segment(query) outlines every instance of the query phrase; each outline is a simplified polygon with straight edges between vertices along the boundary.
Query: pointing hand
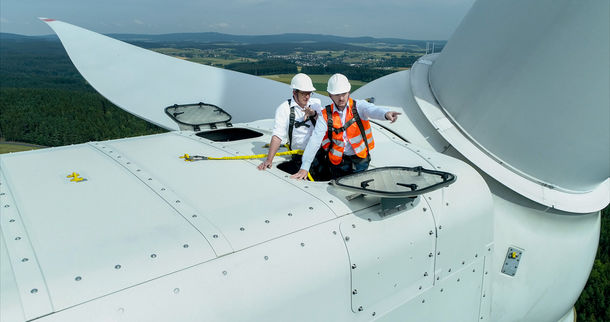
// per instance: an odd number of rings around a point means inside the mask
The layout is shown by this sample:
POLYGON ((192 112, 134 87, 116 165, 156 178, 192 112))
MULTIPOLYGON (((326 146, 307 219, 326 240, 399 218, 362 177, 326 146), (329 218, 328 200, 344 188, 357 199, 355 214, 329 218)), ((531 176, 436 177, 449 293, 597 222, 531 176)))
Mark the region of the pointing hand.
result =
POLYGON ((390 111, 385 114, 385 118, 391 122, 392 123, 394 123, 397 119, 398 117, 401 113, 393 111, 390 111))

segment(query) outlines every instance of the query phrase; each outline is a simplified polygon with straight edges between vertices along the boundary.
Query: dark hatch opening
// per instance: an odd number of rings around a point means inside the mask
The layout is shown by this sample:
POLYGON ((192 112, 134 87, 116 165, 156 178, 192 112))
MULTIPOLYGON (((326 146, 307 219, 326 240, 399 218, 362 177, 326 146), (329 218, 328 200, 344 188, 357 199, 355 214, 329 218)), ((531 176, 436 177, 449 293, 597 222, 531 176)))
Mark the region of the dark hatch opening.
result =
POLYGON ((298 168, 294 162, 289 161, 285 161, 277 165, 277 168, 291 175, 292 175, 298 172, 300 168, 298 168))
POLYGON ((201 132, 197 133, 196 135, 203 138, 217 142, 227 142, 248 139, 263 136, 263 134, 259 132, 244 128, 225 128, 216 130, 201 132))

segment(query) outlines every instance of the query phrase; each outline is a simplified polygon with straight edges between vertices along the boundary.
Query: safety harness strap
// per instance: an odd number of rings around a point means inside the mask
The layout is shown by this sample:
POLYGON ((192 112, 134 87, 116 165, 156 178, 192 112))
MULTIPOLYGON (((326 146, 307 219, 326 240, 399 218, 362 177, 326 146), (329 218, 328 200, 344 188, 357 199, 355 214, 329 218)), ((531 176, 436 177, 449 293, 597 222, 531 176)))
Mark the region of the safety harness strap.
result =
POLYGON ((367 157, 370 157, 370 151, 367 138, 366 137, 364 127, 361 120, 357 110, 356 102, 354 99, 353 111, 352 109, 353 116, 352 120, 354 120, 355 119, 359 129, 362 137, 366 146, 367 152, 367 157))
POLYGON ((306 122, 310 120, 306 120, 304 121, 295 121, 294 125, 297 129, 298 128, 302 126, 304 126, 308 128, 311 126, 306 122))
POLYGON ((330 141, 330 143, 328 149, 326 150, 327 152, 331 150, 332 148, 332 144, 333 144, 332 140, 330 140, 332 137, 333 122, 332 118, 331 105, 327 105, 325 108, 325 109, 327 116, 327 136, 330 141))
POLYGON ((293 131, 295 127, 298 128, 302 126, 309 128, 311 126, 308 124, 306 124, 309 120, 315 128, 316 122, 315 118, 312 117, 306 120, 302 121, 296 121, 295 111, 294 110, 294 106, 291 106, 291 99, 287 99, 288 103, 290 107, 289 132, 288 130, 289 142, 288 141, 289 146, 289 150, 293 150, 291 146, 292 142, 293 131))
POLYGON ((333 126, 333 133, 334 131, 337 135, 338 134, 345 131, 347 128, 356 122, 355 119, 356 118, 353 118, 351 119, 345 123, 343 127, 339 128, 334 128, 333 126))
POLYGON ((290 108, 289 130, 288 133, 289 138, 288 145, 288 149, 291 150, 292 150, 291 146, 292 142, 293 130, 294 129, 295 117, 294 107, 292 106, 291 105, 291 99, 288 99, 288 104, 290 108))

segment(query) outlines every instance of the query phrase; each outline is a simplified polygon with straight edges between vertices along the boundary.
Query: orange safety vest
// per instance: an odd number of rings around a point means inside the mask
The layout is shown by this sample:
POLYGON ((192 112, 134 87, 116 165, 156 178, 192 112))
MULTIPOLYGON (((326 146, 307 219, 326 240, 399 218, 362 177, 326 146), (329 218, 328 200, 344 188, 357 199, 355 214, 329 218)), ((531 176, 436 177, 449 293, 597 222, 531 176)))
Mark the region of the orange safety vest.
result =
POLYGON ((374 142, 369 121, 358 118, 354 118, 354 109, 357 115, 356 105, 354 100, 350 98, 348 107, 344 113, 347 113, 345 119, 347 128, 342 124, 340 115, 335 109, 334 104, 327 106, 327 109, 322 111, 322 115, 329 126, 329 128, 323 139, 322 144, 323 149, 328 152, 329 159, 333 165, 337 165, 341 163, 345 147, 343 137, 343 132, 346 131, 347 138, 357 156, 361 158, 366 158, 368 154, 367 149, 367 143, 369 149, 374 149, 374 142), (332 117, 331 122, 328 121, 328 107, 332 113, 332 117), (360 121, 364 131, 364 136, 361 132, 357 121, 360 121), (331 132, 332 148, 328 149, 331 145, 331 141, 328 137, 331 132), (366 144, 362 137, 366 137, 366 144))

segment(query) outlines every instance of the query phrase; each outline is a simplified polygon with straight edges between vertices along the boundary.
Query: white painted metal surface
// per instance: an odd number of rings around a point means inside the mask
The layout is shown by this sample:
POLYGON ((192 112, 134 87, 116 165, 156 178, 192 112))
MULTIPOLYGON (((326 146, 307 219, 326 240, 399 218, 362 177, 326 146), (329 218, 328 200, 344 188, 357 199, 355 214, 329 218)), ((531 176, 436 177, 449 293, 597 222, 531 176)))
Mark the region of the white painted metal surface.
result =
POLYGON ((340 236, 331 232, 338 229, 336 222, 331 222, 310 229, 278 238, 202 265, 198 265, 170 275, 154 280, 43 318, 40 321, 81 321, 85 316, 87 320, 94 318, 100 321, 313 321, 331 321, 354 320, 354 314, 350 311, 349 269, 345 247, 340 236))
POLYGON ((433 285, 434 279, 434 258, 436 239, 436 235, 428 233, 436 231, 434 221, 430 213, 424 211, 425 205, 419 198, 403 213, 383 217, 379 216, 379 206, 355 213, 342 219, 340 225, 340 230, 345 242, 349 256, 351 269, 352 300, 352 308, 353 312, 370 311, 381 302, 386 301, 393 297, 408 299, 420 294, 433 285))
MULTIPOLYGON (((481 300, 481 305, 490 305, 491 311, 491 321, 510 321, 514 319, 526 321, 556 321, 573 305, 584 286, 593 263, 599 234, 599 213, 588 213, 580 216, 550 209, 546 206, 532 201, 508 189, 505 181, 500 182, 485 174, 484 178, 494 197, 494 209, 492 217, 494 222, 494 244, 489 246, 495 251, 494 256, 488 256, 488 273, 493 275, 493 283, 486 283, 490 295, 493 289, 493 297, 487 296, 481 300), (507 249, 512 246, 524 247, 526 259, 520 265, 515 278, 500 273, 507 249), (549 268, 553 273, 549 275, 549 268)), ((437 144, 433 134, 423 131, 431 137, 424 137, 421 131, 409 136, 410 131, 398 132, 401 130, 391 126, 393 130, 418 142, 423 142, 426 147, 468 161, 472 154, 464 156, 453 148, 437 144)), ((379 88, 373 83, 361 87, 366 97, 375 96, 376 100, 383 104, 393 99, 375 93, 388 93, 385 87, 379 88)), ((443 252, 441 245, 441 254, 456 254, 456 261, 463 254, 459 251, 443 252)), ((407 117, 418 119, 417 113, 408 114, 410 104, 406 105, 407 117)), ((418 72, 417 66, 411 72, 411 77, 418 72)), ((472 202, 469 197, 456 199, 472 202)), ((467 236, 458 229, 451 231, 467 236)), ((417 149, 419 154, 428 152, 417 149)), ((446 265, 444 271, 446 272, 450 266, 446 265)))
POLYGON ((600 216, 598 212, 578 215, 552 210, 522 198, 493 180, 486 180, 494 194, 494 238, 495 254, 490 269, 493 274, 493 284, 492 321, 557 321, 574 305, 586 283, 595 258, 600 230, 600 216), (516 247, 525 250, 515 277, 500 273, 508 247, 516 247))
MULTIPOLYGON (((505 163, 472 140, 460 129, 438 104, 428 85, 428 78, 430 65, 419 62, 413 65, 411 82, 415 98, 425 115, 443 137, 462 154, 484 171, 514 191, 532 200, 544 205, 569 212, 586 213, 598 211, 608 204, 610 197, 610 179, 606 178, 591 191, 568 191, 541 181, 505 163)), ((428 61, 434 61, 439 55, 431 55, 424 57, 428 61)), ((575 162, 571 167, 571 172, 588 171, 574 167, 575 162)), ((608 156, 600 158, 610 162, 608 156)), ((565 154, 570 154, 568 149, 563 149, 565 154)), ((542 158, 539 160, 556 160, 554 159, 542 158)), ((589 158, 597 158, 594 154, 589 158)), ((548 149, 544 146, 539 149, 548 149)))
MULTIPOLYGON (((34 254, 17 271, 22 274, 29 265, 39 271, 42 286, 36 287, 41 294, 46 283, 54 310, 60 310, 127 287, 212 259, 216 256, 205 237, 195 229, 166 202, 159 198, 156 193, 114 161, 86 144, 69 147, 39 150, 26 154, 14 154, 3 156, 0 162, 9 188, 18 208, 18 218, 14 224, 23 224, 34 254), (67 175, 75 171, 86 180, 79 182, 71 182, 67 175)), ((7 242, 9 251, 16 245, 24 244, 22 240, 13 242, 10 238, 7 242)))
MULTIPOLYGON (((573 306, 584 286, 593 263, 599 235, 599 213, 586 213, 576 217, 574 213, 569 213, 553 210, 542 204, 534 202, 506 187, 508 181, 499 181, 485 174, 483 176, 494 197, 494 209, 493 213, 494 231, 492 250, 495 255, 487 257, 489 272, 492 276, 493 283, 487 282, 488 294, 493 291, 493 297, 487 296, 481 300, 481 305, 489 305, 491 309, 491 317, 483 317, 495 321, 510 321, 514 319, 526 321, 556 321, 573 306), (512 246, 524 247, 526 259, 520 266, 514 279, 500 273, 507 249, 512 246), (550 266, 553 273, 549 274, 550 266)), ((425 147, 468 162, 473 154, 462 155, 452 147, 442 146, 443 138, 437 133, 435 138, 433 133, 423 130, 418 132, 407 126, 399 128, 389 125, 393 130, 417 142, 422 142, 425 147)), ((377 84, 373 82, 362 87, 363 97, 375 96, 382 105, 392 101, 391 91, 387 91, 387 83, 382 82, 377 84), (385 85, 377 88, 378 84, 385 85)), ((415 111, 410 109, 410 105, 406 105, 407 117, 422 121, 416 112, 420 107, 415 106, 415 111)), ((452 231, 469 237, 467 223, 463 221, 464 228, 452 231)), ((456 254, 456 261, 463 254, 459 251, 443 252, 441 248, 441 254, 456 254)), ((416 66, 410 73, 411 78, 423 71, 416 66)), ((425 150, 411 146, 421 156, 430 153, 425 150)), ((470 197, 456 199, 472 202, 470 197)), ((430 152, 432 159, 437 158, 436 154, 430 152)), ((448 271, 448 264, 444 271, 448 271)), ((386 148, 385 144, 380 146, 386 148)))
POLYGON ((263 240, 269 240, 335 218, 332 212, 320 201, 305 193, 289 180, 264 172, 252 171, 257 161, 222 161, 214 160, 194 162, 186 162, 178 157, 186 153, 220 157, 225 156, 252 154, 255 146, 259 150, 265 143, 261 138, 242 140, 237 143, 227 142, 212 142, 208 140, 175 133, 137 139, 124 139, 105 143, 110 147, 136 164, 141 165, 143 170, 169 190, 177 194, 180 206, 189 207, 199 216, 193 219, 189 211, 180 211, 193 222, 199 222, 204 218, 218 228, 235 251, 258 244, 263 240), (264 201, 271 195, 273 202, 264 201), (235 145, 243 145, 247 148, 241 149, 235 145), (231 170, 227 173, 227 164, 231 170), (274 187, 283 187, 280 191, 274 187))
MULTIPOLYGON (((7 313, 2 313, 16 318, 21 315, 28 320, 53 312, 53 307, 43 271, 41 271, 37 253, 32 244, 31 234, 26 228, 27 224, 19 211, 19 206, 9 186, 8 181, 4 173, 0 173, 0 219, 2 243, 2 275, 3 279, 1 284, 2 294, 8 295, 8 302, 14 304, 21 304, 19 308, 12 307, 4 308, 5 303, 1 304, 7 313)), ((0 159, 0 170, 4 167, 0 159)))
MULTIPOLYGON (((585 213, 602 209, 610 200, 610 132, 607 127, 610 116, 610 72, 610 4, 607 0, 582 2, 545 0, 509 2, 477 1, 444 49, 430 67, 429 76, 423 80, 434 92, 434 101, 428 100, 413 88, 419 104, 438 104, 456 129, 439 132, 457 149, 483 170, 515 191, 542 204, 566 211, 585 213), (568 43, 579 50, 565 50, 568 43), (474 157, 475 148, 485 155, 474 157), (533 181, 537 186, 524 182, 533 181)), ((440 118, 427 113, 431 122, 438 125, 440 118)), ((421 63, 416 67, 425 69, 426 65, 421 63)))
POLYGON ((479 259, 474 263, 460 269, 449 278, 437 282, 434 287, 429 289, 424 293, 418 296, 389 312, 379 317, 378 321, 406 321, 410 322, 425 321, 439 322, 450 321, 493 321, 483 314, 479 317, 478 310, 471 310, 472 306, 478 306, 482 293, 484 281, 480 274, 484 269, 484 259, 479 259), (477 299, 476 304, 473 299, 477 299))
POLYGON ((11 260, 6 246, 4 234, 0 230, 0 281, 2 282, 0 285, 0 298, 2 299, 0 302, 0 319, 3 321, 25 321, 26 319, 23 307, 24 305, 21 299, 20 291, 17 285, 17 277, 12 267, 11 260))
MULTIPOLYGON (((438 266, 439 241, 463 246, 462 251, 469 254, 489 243, 491 203, 461 203, 450 206, 430 203, 434 195, 422 195, 413 208, 383 218, 379 216, 379 197, 366 197, 347 202, 345 193, 322 182, 295 181, 276 168, 263 172, 256 170, 257 161, 212 161, 186 162, 178 157, 184 153, 220 156, 253 154, 269 139, 269 133, 256 138, 230 142, 213 142, 188 132, 173 132, 165 134, 3 155, 0 159, 3 174, 10 174, 3 181, 3 203, 8 204, 13 195, 19 207, 15 212, 23 221, 40 267, 41 285, 48 287, 46 298, 53 306, 39 312, 26 305, 27 298, 20 299, 26 316, 36 317, 52 313, 43 319, 67 321, 95 317, 99 319, 162 320, 169 316, 184 320, 325 320, 366 320, 385 315, 427 292, 432 299, 438 291, 435 283, 441 279, 438 266), (445 208, 464 215, 447 218, 447 222, 473 216, 488 229, 478 235, 478 245, 474 247, 458 234, 441 238, 439 223, 445 208), (74 170, 86 181, 74 182, 64 175, 74 170), (360 263, 362 275, 353 275, 351 264, 360 263), (362 289, 362 297, 354 297, 353 288, 362 289), (377 273, 384 274, 381 285, 377 273)), ((434 193, 444 195, 453 188, 458 194, 475 194, 484 200, 490 200, 489 194, 476 172, 460 161, 438 154, 417 154, 411 147, 374 125, 378 142, 394 152, 383 158, 385 147, 374 157, 379 161, 439 168, 467 178, 434 193)), ((480 294, 460 298, 471 314, 478 315, 480 294)), ((4 277, 15 281, 19 292, 24 293, 35 279, 14 277, 6 271, 4 277)), ((3 222, 2 233, 11 236, 18 234, 3 222)), ((12 263, 21 257, 8 253, 12 263)), ((465 288, 480 287, 463 282, 465 288)), ((7 248, 15 247, 9 238, 7 248)), ((483 281, 483 271, 477 281, 483 281)))

